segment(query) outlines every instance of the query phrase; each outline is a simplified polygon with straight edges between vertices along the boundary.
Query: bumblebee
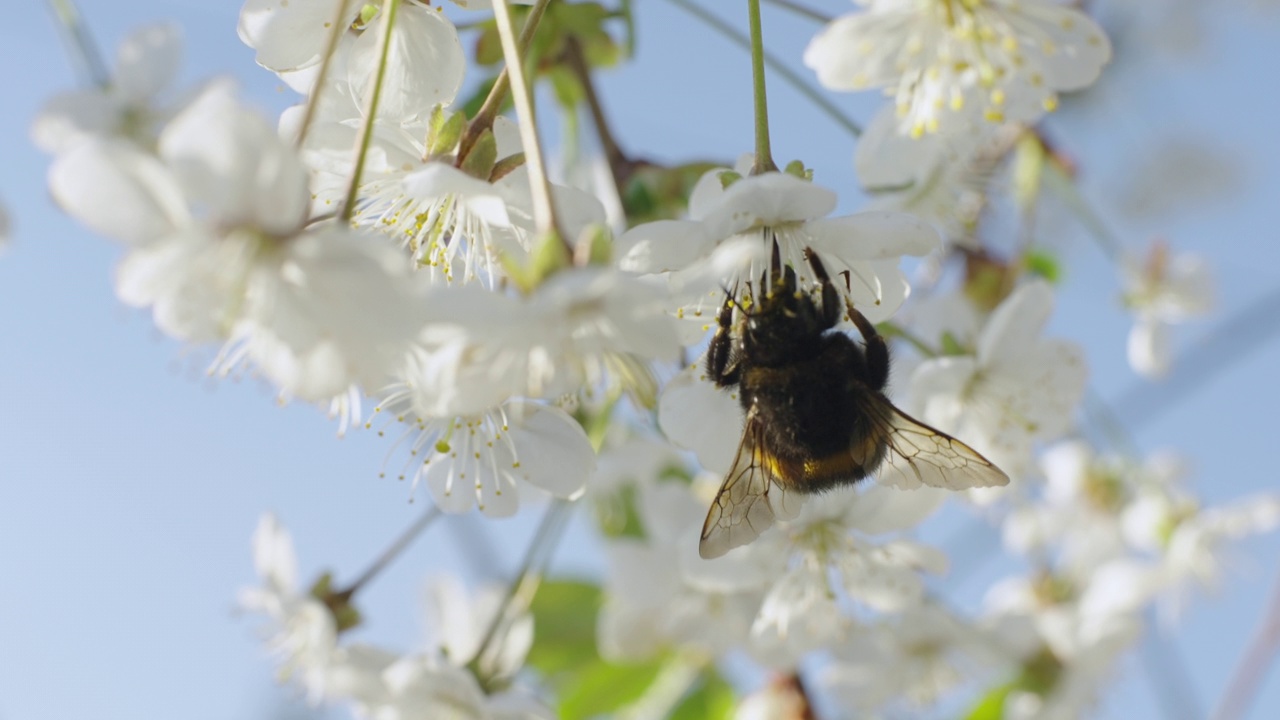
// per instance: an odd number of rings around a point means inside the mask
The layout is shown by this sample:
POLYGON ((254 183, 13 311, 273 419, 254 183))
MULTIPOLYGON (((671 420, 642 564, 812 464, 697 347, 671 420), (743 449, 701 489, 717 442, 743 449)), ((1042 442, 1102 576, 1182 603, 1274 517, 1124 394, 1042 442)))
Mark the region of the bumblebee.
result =
POLYGON ((719 490, 703 526, 699 550, 702 558, 712 559, 755 539, 777 519, 794 519, 800 506, 793 494, 814 494, 853 484, 873 473, 881 483, 908 489, 927 485, 955 490, 1008 484, 1007 475, 966 444, 901 412, 883 394, 891 372, 888 346, 872 324, 847 300, 843 301, 818 257, 809 249, 805 255, 818 284, 811 292, 799 287, 794 269, 781 263, 775 240, 770 268, 765 270, 756 289, 739 299, 730 290, 717 317, 718 328, 706 356, 706 374, 721 388, 736 387, 746 418, 737 455, 719 490), (863 336, 861 345, 836 328, 843 312, 863 336), (735 313, 742 316, 735 328, 735 313))

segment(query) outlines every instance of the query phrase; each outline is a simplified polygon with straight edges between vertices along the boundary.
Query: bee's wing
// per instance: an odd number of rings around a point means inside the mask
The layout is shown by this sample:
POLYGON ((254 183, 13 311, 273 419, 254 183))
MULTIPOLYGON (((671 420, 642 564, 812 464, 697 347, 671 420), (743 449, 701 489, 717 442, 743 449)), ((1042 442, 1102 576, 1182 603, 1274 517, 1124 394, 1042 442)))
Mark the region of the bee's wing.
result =
POLYGON ((886 434, 886 454, 875 476, 880 483, 903 489, 913 489, 922 485, 957 490, 979 487, 1002 486, 1009 482, 1008 476, 979 453, 961 441, 916 420, 884 401, 881 416, 886 434))
POLYGON ((699 551, 700 556, 705 559, 718 558, 734 548, 751 542, 774 523, 776 519, 794 519, 799 511, 801 500, 785 492, 775 472, 776 461, 766 444, 763 424, 753 410, 747 416, 742 439, 734 462, 727 474, 710 508, 702 530, 699 551))

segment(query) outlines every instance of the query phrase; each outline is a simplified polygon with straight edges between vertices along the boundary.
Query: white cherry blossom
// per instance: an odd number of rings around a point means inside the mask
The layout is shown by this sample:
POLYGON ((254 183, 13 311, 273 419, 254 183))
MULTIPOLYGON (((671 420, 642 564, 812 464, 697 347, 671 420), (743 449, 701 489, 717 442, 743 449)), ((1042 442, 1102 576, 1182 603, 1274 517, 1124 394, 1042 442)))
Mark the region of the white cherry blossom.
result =
MULTIPOLYGON (((730 289, 758 281, 768 266, 771 243, 776 239, 783 263, 793 266, 802 284, 814 281, 804 252, 811 248, 833 278, 848 272, 848 284, 837 282, 838 290, 874 323, 889 318, 907 296, 908 286, 897 264, 903 255, 923 256, 940 246, 936 231, 911 215, 879 211, 832 218, 825 217, 836 207, 836 194, 828 189, 786 173, 773 172, 737 179, 726 189, 720 188, 720 171, 712 171, 703 178, 690 201, 690 221, 661 221, 635 227, 618 239, 623 254, 619 264, 624 270, 642 273, 685 271, 712 256, 721 243, 739 236, 758 239, 762 252, 747 256, 752 262, 721 278, 723 286, 730 289)), ((705 298, 691 299, 680 313, 685 316, 701 315, 705 298)), ((719 306, 718 300, 708 311, 712 315, 719 306)))
POLYGON ((163 97, 181 66, 182 44, 180 29, 171 23, 140 27, 123 40, 118 50, 115 70, 104 86, 58 94, 47 103, 33 123, 31 132, 34 143, 46 152, 61 154, 88 138, 117 138, 135 143, 146 148, 154 147, 160 129, 177 110, 177 104, 164 102, 163 97))
POLYGON ((1080 347, 1067 341, 1041 339, 1039 335, 1051 312, 1053 297, 1049 284, 1036 279, 1015 290, 991 315, 977 340, 975 355, 942 357, 925 360, 913 373, 911 384, 912 401, 922 409, 923 420, 965 441, 1013 477, 1024 474, 1029 466, 1033 441, 1054 438, 1070 428, 1075 409, 1084 390, 1086 371, 1080 347))
POLYGON ((1206 314, 1212 309, 1214 292, 1210 269, 1203 258, 1189 253, 1173 253, 1165 243, 1156 242, 1144 260, 1127 259, 1121 267, 1124 285, 1124 303, 1135 314, 1135 324, 1130 333, 1127 347, 1129 363, 1136 372, 1151 378, 1159 378, 1167 374, 1173 361, 1169 327, 1206 314))
POLYGON ((229 83, 212 83, 163 129, 155 157, 117 139, 89 139, 58 158, 50 172, 51 191, 65 209, 92 227, 131 246, 117 273, 117 292, 128 305, 150 308, 159 328, 188 342, 228 342, 214 369, 227 373, 247 362, 278 385, 283 395, 318 402, 346 395, 350 386, 380 387, 388 381, 422 324, 419 287, 406 261, 384 238, 322 224, 306 228, 309 199, 307 171, 294 150, 280 140, 267 121, 240 105, 229 83), (91 192, 92 182, 112 182, 109 192, 91 192))
MULTIPOLYGON (((448 513, 466 513, 476 506, 489 517, 508 517, 518 510, 520 498, 519 482, 526 482, 563 499, 578 497, 595 468, 595 452, 580 425, 564 411, 552 406, 517 400, 471 415, 433 418, 418 416, 403 407, 411 405, 409 396, 402 391, 389 396, 376 410, 403 424, 394 449, 401 450, 408 456, 398 477, 425 484, 435 504, 448 513)), ((380 430, 380 435, 395 431, 380 430)))
POLYGON ((327 691, 327 678, 336 667, 339 656, 336 643, 337 630, 334 618, 328 608, 304 589, 298 587, 297 562, 291 537, 272 514, 266 514, 260 519, 253 538, 254 565, 261 582, 260 587, 242 589, 238 602, 244 610, 265 615, 268 621, 263 630, 268 649, 279 658, 281 679, 296 679, 306 690, 312 701, 319 700, 327 691))
POLYGON ((1094 21, 1077 10, 1049 0, 870 0, 863 11, 836 19, 816 35, 805 51, 804 60, 825 87, 836 90, 861 90, 883 86, 894 99, 900 132, 917 137, 952 127, 956 119, 983 119, 994 122, 1031 122, 1058 105, 1058 93, 1081 89, 1093 83, 1111 57, 1110 41, 1094 21))

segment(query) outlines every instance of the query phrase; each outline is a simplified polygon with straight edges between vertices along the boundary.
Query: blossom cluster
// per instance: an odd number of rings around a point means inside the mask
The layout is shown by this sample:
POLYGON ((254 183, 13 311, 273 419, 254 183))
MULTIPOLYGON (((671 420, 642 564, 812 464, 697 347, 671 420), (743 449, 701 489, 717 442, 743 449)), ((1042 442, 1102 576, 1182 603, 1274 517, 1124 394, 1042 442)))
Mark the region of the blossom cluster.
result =
MULTIPOLYGON (((508 517, 547 498, 594 508, 604 561, 593 637, 604 663, 686 663, 702 674, 739 652, 784 680, 813 672, 815 683, 774 683, 739 703, 739 718, 794 711, 818 691, 859 717, 929 706, 966 689, 997 688, 1005 717, 1070 718, 1087 712, 1110 680, 1109 669, 1137 641, 1149 606, 1173 619, 1193 586, 1215 583, 1226 542, 1280 526, 1280 494, 1208 508, 1189 491, 1176 458, 1117 455, 1081 440, 1088 367, 1080 344, 1046 334, 1057 291, 1051 278, 1031 272, 1028 254, 999 253, 985 221, 1014 162, 1057 162, 1036 126, 1065 93, 1091 86, 1111 57, 1107 35, 1080 9, 1050 0, 871 0, 819 30, 802 58, 829 90, 884 88, 893 100, 860 138, 854 167, 875 198, 863 212, 833 217, 839 197, 800 162, 779 171, 755 156, 700 172, 680 213, 642 224, 614 217, 594 191, 550 185, 554 229, 547 227, 525 122, 468 107, 460 94, 468 64, 457 26, 441 7, 411 0, 376 5, 335 0, 245 0, 238 35, 303 100, 272 121, 245 103, 227 78, 175 89, 182 39, 172 25, 147 26, 125 39, 107 85, 54 97, 33 124, 32 139, 52 155, 49 189, 66 213, 123 248, 114 283, 121 302, 150 312, 158 329, 181 342, 215 348, 210 373, 263 378, 286 400, 300 400, 390 438, 389 469, 445 513, 508 517), (833 277, 836 299, 898 342, 896 405, 1001 469, 1009 484, 897 481, 888 475, 804 500, 745 545, 708 561, 697 552, 708 509, 741 448, 744 408, 734 390, 718 387, 703 358, 710 336, 750 322, 750 297, 779 265, 794 270, 798 293, 817 292, 819 266, 833 277), (945 506, 1000 528, 1007 549, 1029 568, 991 587, 978 609, 955 608, 940 591, 951 557, 917 532, 945 506)), ((522 668, 533 643, 556 643, 500 588, 471 593, 450 577, 432 582, 433 647, 408 653, 349 641, 355 590, 301 582, 289 533, 265 515, 252 540, 260 585, 242 592, 241 607, 265 617, 265 639, 285 678, 316 703, 345 703, 358 718, 555 718, 548 679, 522 668)), ((1137 372, 1158 378, 1172 362, 1168 326, 1208 312, 1212 295, 1206 266, 1159 243, 1146 259, 1119 267, 1124 306, 1135 314, 1128 354, 1137 372)), ((594 12, 592 3, 556 3, 560 31, 594 12)), ((561 52, 540 59, 559 63, 583 42, 576 34, 561 52)), ((854 318, 846 312, 833 332, 865 331, 854 318)))

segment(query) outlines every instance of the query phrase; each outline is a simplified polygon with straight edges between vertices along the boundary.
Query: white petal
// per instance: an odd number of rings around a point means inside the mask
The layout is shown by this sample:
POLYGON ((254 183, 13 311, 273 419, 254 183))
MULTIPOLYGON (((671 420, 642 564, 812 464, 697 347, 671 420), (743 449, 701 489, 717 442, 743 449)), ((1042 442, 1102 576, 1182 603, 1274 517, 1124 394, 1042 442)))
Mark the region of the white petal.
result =
POLYGON ((688 369, 676 376, 664 389, 659 399, 658 416, 660 426, 665 435, 675 444, 694 451, 703 466, 715 472, 726 472, 736 456, 744 420, 743 412, 734 394, 717 388, 711 382, 699 379, 702 373, 698 370, 688 369))
POLYGON ((649 273, 682 270, 709 252, 713 239, 708 237, 703 223, 677 220, 662 220, 639 225, 623 233, 616 241, 621 257, 618 263, 618 268, 635 273, 649 273))
POLYGON ((561 498, 572 499, 577 497, 596 468, 596 456, 590 441, 579 423, 559 408, 526 402, 517 401, 508 404, 505 409, 511 421, 511 438, 520 467, 515 470, 523 479, 561 498))
POLYGON ((1012 293, 992 314, 978 340, 977 354, 980 364, 990 367, 1002 363, 1015 362, 1029 342, 1038 338, 1053 309, 1053 291, 1046 281, 1034 280, 1024 284, 1012 293))
POLYGON ((230 82, 216 82, 211 84, 166 127, 160 138, 160 154, 170 164, 192 203, 208 208, 213 220, 224 226, 248 224, 273 233, 285 234, 298 229, 305 218, 310 202, 307 170, 294 149, 283 142, 266 119, 243 106, 236 97, 234 87, 230 82))
POLYGON ((833 191, 785 173, 767 173, 742 178, 729 187, 705 219, 708 234, 714 238, 726 238, 755 227, 771 226, 823 217, 834 209, 837 199, 833 191))
POLYGON ((49 171, 50 191, 57 202, 67 213, 97 232, 130 245, 144 245, 173 232, 177 226, 187 220, 186 203, 172 175, 155 158, 124 141, 104 139, 85 142, 57 158, 49 171))
MULTIPOLYGON (((424 117, 437 105, 451 104, 461 84, 465 67, 465 59, 455 28, 438 10, 413 3, 402 3, 396 16, 386 63, 385 75, 378 110, 378 116, 402 123, 424 117)), ((353 44, 347 71, 347 77, 355 96, 360 99, 360 106, 364 108, 379 61, 377 47, 386 17, 381 13, 353 44)))
POLYGON ((117 98, 104 91, 86 90, 55 95, 44 106, 32 124, 31 135, 33 142, 44 151, 57 154, 64 153, 77 143, 91 136, 111 134, 117 130, 125 109, 117 98))
POLYGON ((1148 378, 1157 379, 1166 376, 1171 366, 1172 354, 1168 325, 1158 320, 1139 320, 1130 331, 1127 343, 1127 356, 1131 367, 1138 373, 1148 378))
POLYGON ((884 104, 868 125, 858 140, 855 158, 855 170, 863 188, 873 191, 877 189, 901 187, 911 183, 920 183, 932 172, 941 159, 941 143, 938 135, 926 135, 920 138, 912 138, 898 132, 898 120, 893 104, 884 104))
POLYGON ((910 214, 885 211, 868 211, 849 216, 811 220, 805 224, 804 232, 811 236, 810 244, 817 251, 850 260, 892 259, 905 255, 922 256, 941 247, 941 237, 934 227, 910 214))
MULTIPOLYGON (((246 0, 239 17, 238 32, 241 40, 257 51, 256 62, 274 71, 295 70, 318 62, 329 33, 329 29, 341 0, 246 0)), ((350 24, 361 11, 361 3, 348 3, 347 16, 341 21, 344 26, 350 24)))

